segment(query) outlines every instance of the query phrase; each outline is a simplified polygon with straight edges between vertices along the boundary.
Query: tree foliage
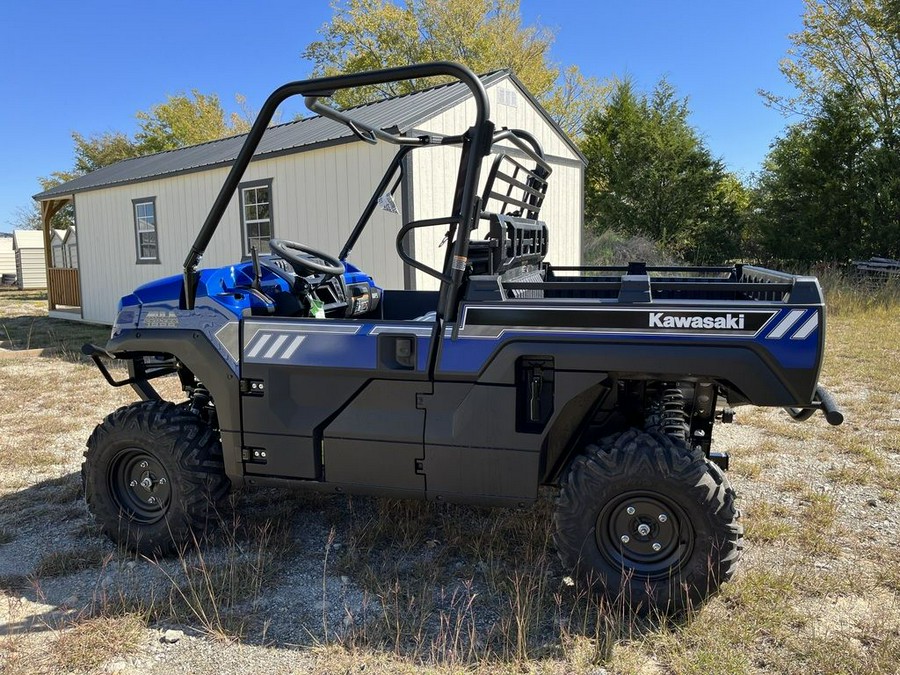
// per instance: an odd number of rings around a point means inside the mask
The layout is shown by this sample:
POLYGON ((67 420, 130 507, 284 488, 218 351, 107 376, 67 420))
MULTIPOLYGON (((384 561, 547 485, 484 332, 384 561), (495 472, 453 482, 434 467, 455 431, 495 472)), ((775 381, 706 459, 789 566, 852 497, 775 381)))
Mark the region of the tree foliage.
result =
MULTIPOLYGON (((138 129, 133 138, 120 131, 106 132, 87 137, 77 132, 72 133, 74 144, 75 161, 72 170, 56 172, 43 181, 50 181, 43 189, 123 160, 219 139, 229 136, 247 132, 253 122, 247 116, 236 113, 226 114, 217 95, 192 90, 190 95, 183 93, 168 96, 166 101, 152 106, 149 111, 137 111, 138 129)), ((238 96, 237 101, 243 107, 243 98, 238 96)))
MULTIPOLYGON (((388 0, 347 0, 335 2, 333 19, 320 29, 321 39, 310 44, 302 55, 314 62, 314 76, 328 76, 437 60, 462 62, 478 74, 508 67, 542 103, 567 132, 574 136, 579 135, 586 112, 601 99, 604 89, 596 80, 584 77, 575 65, 562 69, 551 60, 550 51, 554 38, 552 31, 539 26, 523 25, 518 0, 405 0, 401 6, 388 0)), ((435 82, 407 81, 352 91, 338 92, 334 99, 341 105, 347 107, 420 89, 435 82)))
POLYGON ((827 96, 841 91, 857 99, 859 113, 871 121, 883 144, 895 143, 900 126, 900 2, 896 0, 805 0, 804 30, 791 36, 794 47, 780 65, 783 74, 799 93, 793 97, 780 97, 763 93, 771 102, 787 110, 814 116, 821 110, 827 96))
POLYGON ((876 255, 900 257, 900 3, 896 0, 805 0, 804 31, 792 36, 795 48, 782 63, 782 71, 799 92, 793 99, 768 98, 786 109, 805 113, 805 121, 791 125, 773 145, 763 167, 753 199, 752 236, 761 257, 802 263, 844 261, 876 255))
POLYGON ((588 117, 582 149, 589 162, 586 175, 585 219, 601 230, 611 228, 620 232, 644 236, 660 243, 670 251, 698 262, 710 262, 733 258, 739 255, 747 196, 743 184, 725 171, 720 161, 714 159, 688 121, 689 111, 686 100, 678 98, 673 88, 665 81, 660 82, 650 95, 638 95, 629 79, 616 83, 606 105, 588 117))
POLYGON ((140 155, 180 148, 247 132, 252 123, 234 112, 229 116, 225 114, 218 96, 214 94, 205 94, 193 89, 191 94, 178 94, 169 96, 166 102, 155 105, 147 112, 140 111, 136 115, 140 127, 135 136, 134 146, 140 155))
POLYGON ((17 207, 10 218, 6 222, 7 227, 11 230, 32 230, 41 229, 42 223, 40 209, 37 203, 32 201, 28 207, 17 207))
POLYGON ((900 257, 900 156, 878 141, 878 135, 855 92, 844 91, 827 95, 818 114, 810 120, 789 127, 785 136, 777 140, 766 160, 754 197, 754 240, 762 257, 805 264, 823 261, 842 261, 879 255, 900 257))
MULTIPOLYGON (((110 131, 87 137, 78 132, 72 132, 74 147, 74 163, 72 169, 53 172, 49 176, 38 178, 44 191, 77 177, 123 160, 214 140, 248 131, 252 123, 251 114, 246 108, 244 98, 238 94, 236 98, 242 113, 226 114, 217 95, 192 90, 190 95, 183 93, 168 96, 166 101, 152 106, 149 111, 137 111, 138 129, 133 138, 120 131, 110 131)), ((7 225, 19 229, 37 224, 40 228, 40 212, 36 204, 18 209, 7 225)), ((66 206, 53 217, 52 227, 63 229, 74 222, 74 214, 71 206, 66 206)))

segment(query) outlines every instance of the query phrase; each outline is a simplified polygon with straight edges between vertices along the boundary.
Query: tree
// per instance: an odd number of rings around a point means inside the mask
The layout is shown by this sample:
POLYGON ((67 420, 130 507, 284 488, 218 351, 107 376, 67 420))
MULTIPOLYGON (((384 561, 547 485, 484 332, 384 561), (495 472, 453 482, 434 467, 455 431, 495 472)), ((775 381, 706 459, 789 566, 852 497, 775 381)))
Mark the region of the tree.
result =
POLYGON ((810 120, 790 126, 784 136, 776 141, 765 161, 754 196, 753 239, 762 258, 804 264, 819 262, 840 262, 877 255, 900 256, 900 160, 896 152, 881 144, 867 112, 853 90, 826 94, 820 112, 810 120))
POLYGON ((872 123, 883 145, 900 149, 900 23, 900 2, 896 0, 805 0, 804 30, 790 36, 794 47, 780 65, 783 74, 799 93, 793 97, 779 97, 770 93, 762 92, 769 102, 790 112, 800 112, 810 117, 818 114, 827 96, 839 92, 855 97, 859 103, 859 112, 872 123))
MULTIPOLYGON (((437 60, 459 61, 478 73, 509 67, 570 135, 578 137, 587 110, 596 105, 605 90, 595 79, 584 77, 574 65, 562 70, 550 60, 550 50, 554 37, 553 32, 539 26, 523 26, 518 0, 405 0, 401 6, 387 0, 337 0, 332 20, 320 29, 322 39, 311 43, 302 54, 314 62, 314 76, 328 76, 437 60)), ((340 105, 347 107, 420 89, 435 82, 409 81, 338 93, 334 98, 340 105)))
POLYGON ((616 83, 606 106, 591 114, 587 121, 582 149, 587 158, 585 215, 600 231, 609 228, 650 238, 675 253, 697 262, 710 262, 734 258, 740 255, 744 211, 747 200, 743 184, 724 170, 720 161, 714 159, 688 121, 689 110, 685 99, 679 99, 671 85, 664 81, 657 85, 650 96, 637 94, 628 79, 616 83))
MULTIPOLYGON (((252 114, 246 106, 244 96, 235 96, 242 113, 225 114, 217 95, 192 90, 190 95, 182 93, 168 96, 165 102, 155 105, 148 112, 140 111, 135 114, 140 126, 133 139, 119 131, 105 132, 87 137, 77 132, 72 133, 75 158, 73 169, 54 172, 47 177, 38 178, 44 191, 77 177, 123 160, 214 140, 248 131, 252 123, 252 114)), ((39 207, 33 206, 19 208, 8 225, 19 229, 32 225, 41 226, 39 207)), ((51 227, 63 229, 74 223, 74 213, 70 204, 53 216, 51 227)))
POLYGON ((28 207, 18 206, 12 216, 6 223, 7 227, 11 230, 32 230, 41 229, 42 223, 40 209, 36 202, 32 201, 28 207))
POLYGON ((190 96, 184 93, 169 96, 166 102, 155 105, 147 112, 140 111, 135 115, 139 121, 140 128, 135 135, 135 150, 141 155, 175 149, 248 132, 252 123, 234 112, 227 117, 216 94, 207 95, 193 89, 190 96))

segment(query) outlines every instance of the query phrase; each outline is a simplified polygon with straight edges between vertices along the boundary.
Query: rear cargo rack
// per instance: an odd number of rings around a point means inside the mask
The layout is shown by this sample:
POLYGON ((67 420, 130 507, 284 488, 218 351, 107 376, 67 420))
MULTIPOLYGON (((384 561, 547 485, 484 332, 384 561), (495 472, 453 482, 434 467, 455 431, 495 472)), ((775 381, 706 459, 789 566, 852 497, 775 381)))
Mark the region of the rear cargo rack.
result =
POLYGON ((633 263, 627 266, 545 266, 545 281, 498 280, 504 297, 511 298, 524 291, 539 292, 546 298, 589 298, 615 300, 621 302, 643 302, 670 300, 763 301, 797 304, 818 304, 822 302, 820 289, 815 278, 792 275, 748 265, 709 267, 687 266, 647 266, 642 263, 633 263))

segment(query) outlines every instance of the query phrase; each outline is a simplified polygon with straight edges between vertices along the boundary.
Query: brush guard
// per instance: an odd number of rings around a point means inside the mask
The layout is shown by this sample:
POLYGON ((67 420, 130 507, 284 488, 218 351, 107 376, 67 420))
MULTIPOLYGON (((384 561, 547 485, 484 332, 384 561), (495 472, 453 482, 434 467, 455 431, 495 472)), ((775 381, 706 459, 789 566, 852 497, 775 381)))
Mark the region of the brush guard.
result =
POLYGON ((172 361, 164 361, 154 364, 148 364, 144 357, 149 354, 130 352, 112 353, 102 348, 92 344, 85 344, 82 348, 82 353, 91 358, 107 382, 114 387, 130 385, 142 400, 161 400, 160 396, 153 386, 149 384, 150 380, 178 373, 178 366, 172 361), (114 379, 108 368, 101 358, 127 361, 128 377, 121 380, 114 379))

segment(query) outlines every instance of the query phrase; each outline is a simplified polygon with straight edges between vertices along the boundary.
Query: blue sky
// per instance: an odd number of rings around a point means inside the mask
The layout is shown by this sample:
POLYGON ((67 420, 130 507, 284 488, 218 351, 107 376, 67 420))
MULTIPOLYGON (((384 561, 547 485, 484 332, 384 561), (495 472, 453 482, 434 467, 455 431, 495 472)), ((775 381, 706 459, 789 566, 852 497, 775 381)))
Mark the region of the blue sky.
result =
MULTIPOLYGON (((234 94, 245 94, 251 107, 258 108, 269 92, 282 83, 307 76, 312 66, 301 58, 302 51, 332 14, 327 0, 260 0, 242 5, 204 0, 157 0, 151 3, 34 0, 5 6, 0 27, 0 230, 7 230, 17 208, 28 206, 31 195, 40 190, 36 177, 72 167, 72 130, 87 135, 118 129, 132 134, 136 127, 134 115, 173 94, 194 88, 219 95, 227 108, 234 108, 234 94)), ((745 175, 757 170, 772 141, 784 128, 785 118, 764 106, 756 92, 759 88, 790 92, 777 67, 789 45, 788 34, 801 29, 802 0, 552 0, 521 0, 524 23, 538 22, 557 31, 552 57, 561 64, 577 63, 585 73, 602 79, 629 74, 641 88, 650 88, 663 75, 690 101, 692 120, 712 150, 729 168, 745 175)))

